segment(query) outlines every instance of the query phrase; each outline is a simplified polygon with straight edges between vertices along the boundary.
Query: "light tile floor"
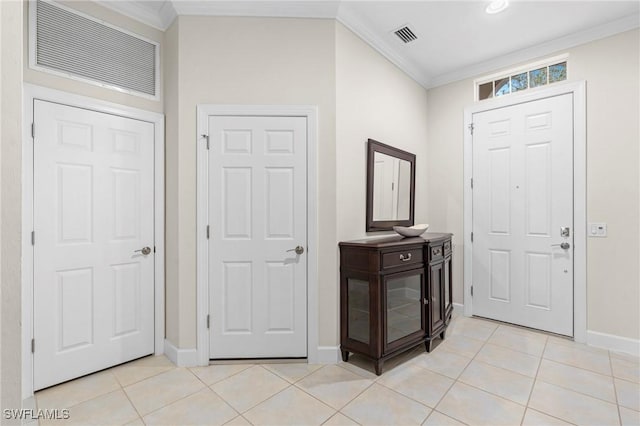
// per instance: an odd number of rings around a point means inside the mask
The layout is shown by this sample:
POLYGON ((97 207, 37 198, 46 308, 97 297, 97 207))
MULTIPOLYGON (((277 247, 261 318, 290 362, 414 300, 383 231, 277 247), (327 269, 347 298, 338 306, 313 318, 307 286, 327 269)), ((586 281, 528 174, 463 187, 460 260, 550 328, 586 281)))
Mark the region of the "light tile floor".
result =
POLYGON ((332 365, 284 364, 238 364, 179 369, 164 357, 148 357, 38 392, 36 398, 38 408, 70 409, 70 418, 66 421, 41 421, 41 425, 54 424, 156 425, 353 425, 360 424, 383 425, 559 425, 563 424, 596 425, 640 425, 640 360, 636 357, 585 346, 558 337, 481 319, 456 317, 451 324, 445 341, 438 341, 432 353, 426 353, 423 345, 388 361, 380 378, 373 373, 372 363, 353 354, 349 362, 332 365))

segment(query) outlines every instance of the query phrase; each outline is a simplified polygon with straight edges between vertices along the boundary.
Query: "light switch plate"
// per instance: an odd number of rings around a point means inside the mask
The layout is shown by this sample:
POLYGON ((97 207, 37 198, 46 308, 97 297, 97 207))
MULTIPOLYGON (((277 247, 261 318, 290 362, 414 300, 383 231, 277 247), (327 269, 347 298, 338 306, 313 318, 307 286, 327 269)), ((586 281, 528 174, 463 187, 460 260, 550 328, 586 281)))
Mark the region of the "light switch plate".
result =
POLYGON ((589 223, 588 226, 588 236, 591 237, 607 237, 607 224, 605 223, 589 223))

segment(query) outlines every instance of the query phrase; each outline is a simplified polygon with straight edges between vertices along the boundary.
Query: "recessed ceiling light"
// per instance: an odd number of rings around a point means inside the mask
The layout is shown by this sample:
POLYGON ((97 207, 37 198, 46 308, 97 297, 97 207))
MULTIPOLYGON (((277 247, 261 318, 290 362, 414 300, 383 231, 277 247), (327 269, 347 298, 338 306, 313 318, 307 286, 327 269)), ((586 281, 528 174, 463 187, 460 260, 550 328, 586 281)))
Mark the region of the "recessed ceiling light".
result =
POLYGON ((486 13, 491 14, 495 14, 499 13, 503 11, 507 8, 509 4, 508 0, 495 0, 491 2, 490 2, 488 6, 486 8, 486 13))

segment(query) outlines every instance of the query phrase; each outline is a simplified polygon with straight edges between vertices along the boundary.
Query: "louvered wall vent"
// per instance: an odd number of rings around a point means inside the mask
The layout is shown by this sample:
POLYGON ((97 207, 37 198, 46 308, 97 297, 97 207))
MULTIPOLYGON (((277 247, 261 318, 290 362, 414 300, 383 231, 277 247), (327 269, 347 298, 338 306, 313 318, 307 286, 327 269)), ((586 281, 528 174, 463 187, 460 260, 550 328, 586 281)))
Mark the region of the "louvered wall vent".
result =
POLYGON ((69 77, 76 78, 137 94, 142 94, 156 98, 157 92, 157 83, 158 45, 122 30, 46 1, 37 0, 35 14, 35 31, 32 31, 31 43, 36 48, 31 60, 33 68, 61 73, 69 77))
POLYGON ((403 26, 403 27, 395 31, 394 30, 394 34, 400 38, 404 43, 408 43, 417 39, 417 37, 413 31, 407 26, 403 26))

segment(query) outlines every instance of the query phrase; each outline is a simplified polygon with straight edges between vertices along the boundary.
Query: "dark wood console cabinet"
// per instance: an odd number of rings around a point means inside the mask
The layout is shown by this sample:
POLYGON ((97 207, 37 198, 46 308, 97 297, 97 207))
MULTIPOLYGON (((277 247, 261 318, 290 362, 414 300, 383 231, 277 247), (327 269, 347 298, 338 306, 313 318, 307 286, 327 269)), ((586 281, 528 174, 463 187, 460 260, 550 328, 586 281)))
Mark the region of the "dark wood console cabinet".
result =
POLYGON ((351 351, 373 359, 376 373, 380 376, 384 360, 425 342, 427 352, 431 350, 432 340, 440 336, 444 339, 446 330, 451 318, 452 308, 452 256, 451 233, 426 233, 419 237, 405 238, 398 236, 380 239, 339 242, 340 252, 341 347, 343 361, 347 361, 351 351))

